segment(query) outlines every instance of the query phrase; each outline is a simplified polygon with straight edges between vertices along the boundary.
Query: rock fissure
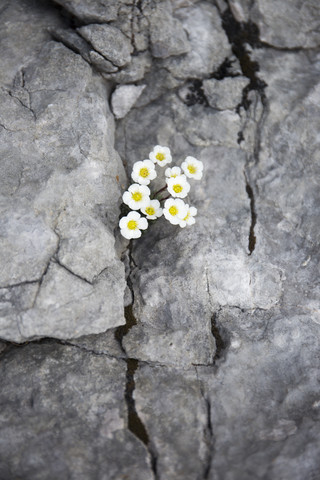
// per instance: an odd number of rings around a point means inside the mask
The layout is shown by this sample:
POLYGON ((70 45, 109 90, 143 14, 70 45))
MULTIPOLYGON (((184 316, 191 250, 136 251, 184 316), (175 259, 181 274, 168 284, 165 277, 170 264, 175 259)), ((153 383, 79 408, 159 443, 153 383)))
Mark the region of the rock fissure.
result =
POLYGON ((210 476, 212 460, 213 459, 214 451, 213 446, 214 448, 214 443, 213 430, 211 418, 211 403, 209 399, 210 398, 205 397, 203 393, 202 394, 205 402, 207 417, 206 433, 207 435, 208 453, 206 463, 204 471, 203 480, 209 480, 210 476))
POLYGON ((129 358, 123 344, 123 339, 128 333, 133 326, 137 325, 137 321, 134 315, 133 309, 134 299, 134 291, 131 278, 131 274, 133 266, 135 263, 132 256, 132 241, 130 241, 128 248, 130 271, 127 278, 127 284, 131 292, 132 298, 132 303, 124 308, 124 313, 126 324, 117 328, 115 332, 115 338, 119 344, 121 349, 124 354, 127 367, 126 375, 125 400, 127 406, 128 418, 128 428, 146 447, 148 451, 150 459, 150 464, 153 474, 155 480, 158 480, 157 467, 157 455, 151 442, 146 428, 138 414, 135 403, 134 395, 135 385, 135 373, 139 367, 139 360, 134 358, 129 358))
POLYGON ((246 184, 246 191, 250 202, 251 222, 249 232, 248 246, 249 252, 248 256, 252 255, 252 254, 255 249, 256 242, 255 227, 257 220, 257 216, 255 208, 255 202, 254 193, 252 188, 248 182, 246 175, 245 174, 246 184))
MULTIPOLYGON (((260 140, 261 131, 268 111, 268 100, 265 91, 267 84, 264 80, 257 75, 260 69, 258 62, 253 61, 247 48, 247 44, 254 48, 262 48, 264 44, 260 41, 259 34, 259 30, 256 24, 250 21, 245 23, 236 21, 229 7, 221 15, 222 24, 231 45, 233 53, 239 61, 243 75, 251 81, 243 90, 242 99, 241 103, 237 107, 237 112, 240 113, 241 107, 248 111, 252 103, 249 95, 251 91, 256 91, 262 104, 262 112, 260 117, 256 122, 256 130, 255 134, 253 155, 254 163, 258 163, 259 159, 261 138, 260 140)), ((239 145, 245 139, 242 131, 240 130, 238 140, 239 145)))
POLYGON ((204 444, 206 445, 207 449, 206 457, 204 461, 203 472, 203 480, 209 480, 210 476, 211 468, 214 455, 214 439, 212 422, 211 417, 211 403, 208 395, 206 395, 204 386, 202 381, 200 380, 198 372, 197 365, 195 368, 195 372, 199 387, 200 394, 203 401, 206 413, 206 423, 203 432, 204 444))
POLYGON ((211 318, 211 332, 213 337, 214 337, 216 345, 216 351, 213 360, 213 365, 215 365, 217 360, 221 359, 223 355, 223 354, 227 347, 227 343, 223 338, 217 324, 217 313, 214 313, 211 318))

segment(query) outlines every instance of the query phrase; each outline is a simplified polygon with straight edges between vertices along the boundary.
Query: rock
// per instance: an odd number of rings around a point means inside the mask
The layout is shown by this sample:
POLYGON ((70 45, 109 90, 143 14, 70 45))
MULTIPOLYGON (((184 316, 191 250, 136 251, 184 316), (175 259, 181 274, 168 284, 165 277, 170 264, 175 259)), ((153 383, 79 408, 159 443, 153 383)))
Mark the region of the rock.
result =
POLYGON ((152 61, 150 54, 147 52, 145 52, 132 57, 131 63, 117 72, 109 74, 103 73, 102 74, 105 79, 113 81, 119 84, 126 84, 136 82, 144 78, 146 72, 150 69, 152 61))
POLYGON ((78 348, 51 343, 39 345, 32 345, 14 349, 6 353, 0 364, 2 414, 0 422, 1 437, 0 444, 0 455, 1 459, 0 474, 1 478, 15 478, 20 476, 27 480, 62 478, 97 478, 106 479, 130 476, 134 480, 149 480, 153 478, 147 448, 127 429, 127 411, 124 399, 126 384, 126 365, 124 361, 112 359, 105 355, 95 355, 78 348))
POLYGON ((54 39, 63 43, 67 47, 79 54, 87 61, 90 62, 90 58, 91 48, 89 44, 79 35, 72 29, 60 28, 51 28, 49 30, 51 34, 54 39))
POLYGON ((116 118, 120 119, 125 117, 134 105, 145 87, 145 85, 136 86, 134 85, 124 85, 122 86, 118 86, 112 95, 111 103, 113 112, 116 118))
POLYGON ((241 102, 244 88, 248 86, 250 82, 249 78, 241 77, 236 77, 234 78, 224 78, 223 80, 209 79, 203 81, 203 86, 204 92, 206 96, 211 107, 220 110, 235 109, 241 102))
POLYGON ((29 338, 45 336, 68 338, 104 331, 124 323, 123 310, 123 296, 125 288, 124 268, 116 255, 112 231, 118 220, 118 203, 120 199, 120 183, 124 177, 122 165, 113 148, 113 120, 105 104, 107 92, 102 80, 93 74, 91 68, 82 58, 60 44, 49 42, 43 48, 37 59, 23 68, 23 77, 18 75, 10 93, 2 90, 1 134, 1 155, 6 159, 1 177, 2 232, 1 281, 2 292, 1 337, 11 341, 22 342, 29 338))
POLYGON ((172 56, 184 54, 190 51, 190 47, 186 33, 179 21, 173 17, 171 2, 167 1, 158 4, 152 11, 150 18, 150 32, 151 50, 154 57, 166 58, 172 56))
POLYGON ((239 22, 248 22, 249 20, 257 25, 260 35, 260 40, 276 47, 281 48, 314 48, 319 47, 320 43, 319 21, 320 11, 320 6, 318 0, 308 0, 302 4, 297 0, 290 3, 290 8, 284 3, 280 3, 275 0, 267 2, 263 0, 258 0, 253 3, 247 0, 232 0, 230 6, 234 15, 239 22))
POLYGON ((39 54, 44 42, 50 40, 50 34, 48 30, 49 28, 57 29, 62 27, 64 23, 62 18, 57 14, 56 9, 50 0, 44 0, 39 3, 31 2, 28 0, 4 0, 1 5, 0 18, 2 27, 0 34, 1 55, 0 84, 11 87, 13 79, 22 64, 26 64, 36 58, 39 54))
POLYGON ((133 48, 127 37, 117 28, 106 24, 91 24, 77 29, 81 36, 91 43, 95 50, 116 66, 121 67, 127 65, 131 60, 131 55, 133 48))
POLYGON ((207 421, 208 414, 206 403, 201 393, 201 386, 194 371, 178 370, 164 366, 143 366, 136 372, 135 379, 136 388, 134 394, 137 411, 148 431, 157 459, 157 471, 160 478, 168 478, 191 480, 204 477, 210 443, 207 421), (157 389, 160 382, 162 389, 157 389))
POLYGON ((146 87, 137 101, 136 106, 139 107, 149 104, 153 101, 165 94, 172 89, 176 88, 180 84, 179 80, 175 78, 164 68, 162 68, 161 62, 153 61, 153 64, 149 72, 144 76, 144 80, 146 87))
POLYGON ((219 328, 226 329, 229 347, 224 360, 220 363, 216 376, 209 368, 197 367, 199 377, 205 386, 211 407, 210 416, 212 429, 214 433, 214 450, 210 464, 211 479, 222 479, 227 475, 230 480, 261 478, 291 478, 295 480, 312 477, 319 468, 319 443, 316 439, 319 425, 319 398, 317 381, 312 370, 319 368, 319 359, 315 359, 314 352, 319 346, 319 327, 306 315, 294 315, 285 316, 277 311, 244 313, 236 309, 225 309, 218 317, 219 328), (306 342, 309 347, 301 352, 301 341, 306 342))
POLYGON ((190 46, 190 52, 180 57, 169 58, 165 61, 165 65, 176 78, 201 78, 207 76, 216 70, 220 65, 231 53, 231 49, 226 35, 221 25, 221 21, 217 8, 205 1, 198 2, 196 8, 192 7, 181 8, 174 13, 180 21, 187 33, 190 46))
POLYGON ((105 73, 114 73, 118 71, 118 67, 117 67, 107 60, 101 55, 98 53, 94 51, 90 51, 89 55, 90 61, 94 67, 96 67, 100 72, 105 73))
POLYGON ((117 19, 119 4, 122 4, 121 0, 104 0, 97 2, 94 0, 54 0, 64 8, 74 15, 80 20, 87 23, 92 23, 98 21, 102 23, 107 22, 113 21, 117 19))
MULTIPOLYGON (((241 24, 222 2, 175 0, 171 2, 117 2, 112 26, 96 13, 101 5, 83 0, 63 2, 76 16, 61 20, 62 9, 44 15, 39 28, 68 29, 71 50, 35 32, 29 46, 27 40, 44 5, 27 10, 25 0, 1 10, 11 60, 3 49, 0 127, 1 174, 2 238, 6 248, 0 275, 6 279, 0 291, 1 337, 23 342, 50 335, 62 340, 42 339, 26 347, 0 343, 1 417, 0 478, 52 479, 61 478, 136 479, 293 480, 317 478, 319 470, 319 310, 319 144, 320 116, 319 51, 286 45, 310 45, 317 38, 316 13, 307 39, 305 34, 310 2, 302 6, 299 20, 294 9, 283 20, 284 1, 277 2, 280 30, 274 30, 266 1, 242 2, 241 24), (170 146, 174 164, 180 165, 188 154, 204 162, 202 181, 192 181, 188 203, 197 207, 196 225, 182 229, 160 218, 141 238, 130 243, 121 237, 117 227, 122 193, 127 187, 133 163, 146 157, 155 144, 170 146), (88 23, 117 30, 135 50, 130 62, 113 73, 101 73, 84 59, 73 25, 94 30, 88 23), (192 50, 173 56, 171 40, 159 36, 160 55, 172 53, 168 58, 154 57, 147 51, 152 19, 166 5, 167 26, 182 24, 192 50), (137 91, 136 81, 145 87, 134 107, 116 125, 108 105, 111 93, 125 84, 137 91), (258 22, 264 39, 271 34, 282 47, 271 48, 259 40, 258 22), (210 97, 210 85, 221 89, 218 100, 210 97), (296 24, 293 40, 292 18, 296 24), (260 12, 253 24, 253 13, 260 12)), ((103 66, 104 54, 90 46, 89 55, 103 66)), ((151 188, 163 187, 160 174, 151 188)), ((108 16, 115 4, 109 2, 108 16)))
POLYGON ((3 208, 1 218, 0 228, 4 235, 1 237, 0 260, 2 271, 0 287, 12 287, 27 282, 36 282, 43 276, 52 257, 56 252, 58 248, 58 237, 45 222, 43 218, 35 215, 34 213, 22 208, 18 210, 12 206, 12 209, 3 208))

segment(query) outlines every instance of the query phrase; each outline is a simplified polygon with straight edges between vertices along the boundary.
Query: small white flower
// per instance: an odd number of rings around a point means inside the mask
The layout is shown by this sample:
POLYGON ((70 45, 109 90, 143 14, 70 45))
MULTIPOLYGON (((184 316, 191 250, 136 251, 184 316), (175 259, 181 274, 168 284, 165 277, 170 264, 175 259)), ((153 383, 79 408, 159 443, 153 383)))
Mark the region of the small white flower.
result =
POLYGON ((147 159, 148 160, 140 161, 136 162, 133 166, 133 170, 131 176, 134 181, 140 184, 145 185, 149 185, 150 181, 156 178, 157 174, 155 169, 155 165, 152 161, 147 159))
POLYGON ((181 175, 181 171, 180 167, 174 166, 176 167, 168 168, 165 171, 165 176, 170 178, 171 177, 175 178, 176 177, 180 175, 181 175))
POLYGON ((147 217, 147 219, 154 220, 162 216, 163 212, 162 208, 160 208, 160 202, 157 200, 150 200, 148 204, 143 208, 141 208, 142 213, 144 213, 147 217))
POLYGON ((154 147, 152 152, 150 152, 149 157, 154 163, 158 163, 158 165, 162 166, 162 167, 172 162, 172 158, 169 147, 163 147, 158 145, 154 147))
POLYGON ((150 200, 149 195, 150 197, 150 190, 147 186, 138 184, 132 184, 128 189, 128 191, 124 192, 123 197, 123 202, 127 205, 133 210, 138 210, 142 208, 148 204, 150 200))
POLYGON ((187 180, 185 175, 179 175, 178 177, 172 178, 167 179, 167 188, 169 193, 174 197, 185 198, 188 194, 190 190, 190 185, 187 180))
POLYGON ((199 180, 202 178, 203 170, 203 163, 200 161, 194 158, 195 157, 188 156, 182 164, 181 167, 187 177, 199 180))
POLYGON ((135 211, 129 213, 126 217, 122 217, 119 222, 120 231, 123 236, 128 239, 137 238, 141 237, 141 231, 139 230, 144 230, 148 228, 148 223, 145 217, 141 217, 140 213, 135 211))
POLYGON ((165 202, 164 206, 163 213, 166 219, 171 223, 176 225, 181 223, 180 222, 187 216, 187 207, 183 200, 179 199, 167 199, 165 202))
POLYGON ((183 228, 187 225, 193 225, 195 222, 195 218, 194 218, 197 214, 197 210, 196 208, 191 206, 190 208, 188 204, 186 204, 187 210, 187 214, 180 223, 179 225, 183 228))

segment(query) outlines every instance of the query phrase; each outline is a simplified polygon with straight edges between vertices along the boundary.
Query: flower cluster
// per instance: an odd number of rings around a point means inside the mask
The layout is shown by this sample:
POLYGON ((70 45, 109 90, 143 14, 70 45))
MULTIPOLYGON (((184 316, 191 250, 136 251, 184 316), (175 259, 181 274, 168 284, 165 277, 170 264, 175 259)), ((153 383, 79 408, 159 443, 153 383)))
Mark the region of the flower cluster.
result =
POLYGON ((195 223, 195 217, 197 213, 197 209, 181 200, 186 198, 190 190, 190 186, 189 179, 201 180, 203 172, 203 163, 193 157, 187 156, 181 167, 175 166, 171 168, 166 168, 165 175, 166 185, 158 191, 152 193, 148 186, 158 175, 156 170, 156 166, 164 167, 172 162, 172 157, 169 148, 157 145, 149 155, 149 159, 136 162, 133 166, 133 170, 131 176, 134 182, 123 195, 123 201, 127 208, 127 215, 121 218, 119 224, 121 234, 128 239, 141 237, 141 230, 148 229, 148 221, 155 220, 163 215, 169 222, 182 228, 195 223), (166 192, 170 195, 162 197, 166 192), (128 209, 132 210, 128 213, 128 209))

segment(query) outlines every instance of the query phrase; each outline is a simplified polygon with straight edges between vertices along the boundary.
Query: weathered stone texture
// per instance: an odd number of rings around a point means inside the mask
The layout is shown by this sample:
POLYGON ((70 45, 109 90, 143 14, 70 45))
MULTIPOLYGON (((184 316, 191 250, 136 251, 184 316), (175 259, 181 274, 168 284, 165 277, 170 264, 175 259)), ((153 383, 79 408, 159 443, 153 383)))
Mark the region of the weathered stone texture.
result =
POLYGON ((126 378, 126 369, 125 362, 109 358, 103 355, 92 355, 75 347, 52 344, 28 345, 17 350, 11 350, 1 362, 0 369, 1 382, 0 457, 0 475, 2 479, 23 478, 27 480, 44 479, 78 479, 97 478, 107 480, 114 480, 128 476, 135 480, 152 480, 152 476, 147 449, 126 429, 126 408, 123 400, 126 378), (21 362, 21 358, 27 358, 27 361, 21 362))
POLYGON ((115 253, 113 231, 117 218, 117 208, 120 196, 119 184, 123 178, 123 168, 113 146, 114 124, 105 100, 108 93, 103 82, 80 56, 57 42, 44 42, 39 55, 26 65, 17 58, 16 75, 11 85, 2 89, 1 134, 1 284, 3 290, 1 309, 1 336, 6 340, 19 341, 44 336, 64 338, 100 332, 123 323, 123 294, 125 286, 123 268, 115 253), (26 297, 15 302, 18 293, 26 297))
POLYGON ((33 2, 28 14, 23 0, 14 2, 26 23, 25 31, 9 3, 1 12, 7 37, 12 39, 10 54, 4 49, 1 77, 1 240, 0 338, 20 342, 45 336, 60 338, 20 347, 0 342, 1 405, 0 478, 5 478, 176 480, 317 480, 320 471, 319 286, 319 145, 320 115, 319 6, 312 0, 303 3, 233 0, 229 3, 184 0, 100 2, 85 0, 58 0, 59 8, 33 2), (194 227, 182 229, 169 224, 163 217, 151 226, 143 237, 129 245, 116 230, 122 193, 126 189, 134 162, 145 159, 155 144, 170 146, 174 164, 180 165, 187 155, 195 156, 205 164, 202 181, 192 181, 188 202, 199 210, 194 227), (56 41, 50 41, 47 26, 56 41))

